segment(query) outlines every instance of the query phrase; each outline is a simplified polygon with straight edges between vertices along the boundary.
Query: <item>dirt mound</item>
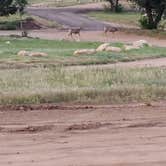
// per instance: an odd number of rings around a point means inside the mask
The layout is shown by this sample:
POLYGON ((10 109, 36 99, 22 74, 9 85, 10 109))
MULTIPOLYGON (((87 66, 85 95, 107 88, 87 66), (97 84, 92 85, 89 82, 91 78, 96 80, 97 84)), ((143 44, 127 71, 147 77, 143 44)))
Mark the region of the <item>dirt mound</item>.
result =
POLYGON ((141 123, 129 125, 128 128, 140 128, 145 127, 143 128, 151 127, 155 127, 159 125, 161 123, 157 122, 151 122, 147 123, 141 123))
MULTIPOLYGON (((22 24, 23 28, 23 29, 30 30, 37 30, 42 28, 42 25, 37 22, 37 21, 32 18, 28 18, 23 21, 23 26, 22 24)), ((21 26, 19 26, 18 29, 21 29, 19 27, 21 26)))
POLYGON ((50 130, 54 127, 51 125, 46 125, 42 126, 14 126, 4 127, 0 127, 0 132, 3 133, 32 133, 30 134, 40 132, 48 130, 50 130))
POLYGON ((97 129, 103 127, 105 127, 113 124, 109 123, 103 123, 97 122, 95 123, 90 123, 76 124, 70 126, 66 129, 67 131, 80 130, 84 130, 97 129))
POLYGON ((26 104, 28 105, 24 104, 26 105, 0 105, 0 111, 14 111, 12 110, 19 111, 26 111, 41 110, 57 110, 55 109, 67 110, 74 109, 72 110, 83 109, 91 109, 97 107, 95 106, 86 105, 84 106, 85 105, 67 106, 52 104, 37 104, 39 105, 31 104, 26 104))

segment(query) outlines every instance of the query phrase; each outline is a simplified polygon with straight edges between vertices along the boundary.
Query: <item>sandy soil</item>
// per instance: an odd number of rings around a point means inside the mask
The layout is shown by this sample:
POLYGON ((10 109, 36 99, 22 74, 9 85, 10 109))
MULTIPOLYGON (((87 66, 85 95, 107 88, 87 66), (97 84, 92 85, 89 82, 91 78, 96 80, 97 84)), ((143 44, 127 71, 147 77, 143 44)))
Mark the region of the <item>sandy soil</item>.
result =
POLYGON ((166 140, 166 101, 157 103, 154 103, 148 106, 147 104, 139 104, 115 106, 105 105, 101 106, 77 107, 58 107, 58 109, 48 110, 14 111, 0 110, 0 148, 0 165, 5 166, 9 165, 16 166, 111 166, 166 166, 166 148, 165 144, 166 140))
POLYGON ((81 33, 81 37, 79 38, 76 36, 73 37, 73 39, 67 36, 68 32, 66 31, 60 31, 53 29, 47 29, 43 30, 35 30, 30 32, 30 35, 34 37, 38 37, 46 39, 68 40, 85 41, 92 41, 109 42, 117 42, 132 43, 133 41, 142 40, 142 39, 146 40, 153 45, 164 47, 166 47, 166 40, 164 39, 159 39, 151 37, 138 35, 134 34, 129 34, 122 32, 118 32, 115 34, 109 34, 106 36, 104 35, 102 31, 82 31, 81 33))
MULTIPOLYGON (((157 46, 166 47, 166 41, 165 39, 161 39, 145 36, 138 35, 134 34, 129 34, 122 32, 118 32, 115 34, 109 34, 106 36, 104 35, 102 31, 82 31, 79 39, 78 36, 73 36, 73 38, 72 38, 67 35, 68 33, 67 31, 63 31, 55 29, 40 29, 42 30, 37 30, 27 31, 29 32, 29 36, 33 37, 37 37, 42 39, 57 40, 65 40, 86 41, 90 41, 111 42, 117 42, 132 43, 133 41, 142 40, 142 39, 146 40, 153 45, 157 46)), ((0 31, 0 36, 7 36, 13 34, 19 35, 22 33, 19 31, 0 31)))

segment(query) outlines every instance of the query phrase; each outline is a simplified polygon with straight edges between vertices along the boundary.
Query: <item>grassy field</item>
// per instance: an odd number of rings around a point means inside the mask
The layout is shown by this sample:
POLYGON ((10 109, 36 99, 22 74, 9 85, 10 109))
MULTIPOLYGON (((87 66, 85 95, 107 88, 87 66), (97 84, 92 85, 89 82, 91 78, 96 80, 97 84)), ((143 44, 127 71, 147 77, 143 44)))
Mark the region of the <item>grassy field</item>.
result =
MULTIPOLYGON (((128 61, 147 58, 162 57, 166 56, 166 48, 152 47, 145 47, 139 50, 135 50, 126 52, 116 53, 101 52, 94 55, 73 56, 73 51, 79 48, 95 48, 102 43, 94 42, 79 42, 57 41, 53 41, 34 39, 28 39, 0 38, 0 104, 23 104, 54 103, 60 103, 64 102, 73 103, 103 104, 110 103, 117 103, 141 101, 148 101, 152 100, 165 99, 166 93, 166 68, 130 69, 95 69, 89 68, 77 70, 73 68, 65 67, 62 65, 82 65, 102 63, 114 63, 120 61, 128 61), (48 53, 48 57, 42 58, 22 57, 17 55, 18 50, 39 51, 48 53), (5 43, 10 40, 10 44, 5 43), (30 67, 25 68, 26 65, 30 67)), ((122 47, 122 43, 114 43, 111 45, 122 47)))
MULTIPOLYGON (((0 30, 14 30, 18 29, 20 25, 20 21, 21 19, 19 15, 17 14, 13 15, 7 16, 1 16, 0 19, 0 30)), ((24 20, 29 16, 26 15, 25 14, 22 18, 22 20, 24 20)))
MULTIPOLYGON (((58 41, 54 41, 35 39, 25 39, 5 38, 0 38, 0 67, 7 65, 7 66, 12 64, 17 66, 22 65, 20 66, 29 65, 34 65, 40 64, 49 65, 51 64, 55 66, 60 65, 78 65, 97 64, 101 64, 114 63, 122 61, 131 61, 143 59, 152 58, 166 57, 166 48, 158 47, 145 47, 138 50, 126 51, 122 51, 121 53, 105 52, 99 52, 93 55, 89 55, 75 56, 73 54, 74 51, 78 49, 89 48, 96 48, 102 43, 96 42, 80 42, 58 41), (46 57, 37 58, 31 57, 26 57, 18 56, 17 53, 21 50, 34 51, 38 51, 47 53, 49 55, 46 57), (7 41, 10 41, 10 44, 6 44, 7 41)), ((113 46, 116 46, 123 47, 123 44, 119 43, 112 43, 113 46)))
MULTIPOLYGON (((166 39, 166 31, 160 30, 153 30, 137 29, 140 25, 139 26, 140 13, 134 12, 129 12, 115 13, 100 11, 102 12, 91 12, 87 15, 98 20, 110 22, 112 23, 123 24, 121 30, 127 33, 138 34, 136 35, 146 36, 155 37, 163 39, 166 39), (123 25, 135 26, 131 29, 132 28, 124 28, 123 25)), ((161 24, 163 23, 165 22, 161 22, 161 24)))
POLYGON ((88 15, 92 17, 100 20, 105 21, 111 22, 124 24, 128 25, 132 25, 136 26, 140 25, 138 23, 138 21, 140 17, 140 13, 132 12, 115 13, 114 13, 101 11, 102 12, 90 12, 88 15))
POLYGON ((57 28, 62 27, 60 25, 54 22, 52 22, 48 20, 35 16, 33 16, 26 14, 22 16, 22 18, 20 18, 20 16, 17 14, 13 14, 15 15, 5 16, 1 16, 0 19, 0 30, 15 30, 20 29, 20 21, 22 20, 24 22, 28 22, 28 19, 33 21, 34 23, 43 27, 51 28, 55 28, 55 27, 57 28))
POLYGON ((64 102, 71 103, 102 104, 119 103, 130 102, 147 101, 165 99, 166 97, 166 68, 130 69, 95 69, 89 68, 81 70, 74 70, 65 68, 57 67, 52 67, 44 68, 40 67, 38 68, 22 69, 18 69, 0 70, 0 89, 1 93, 0 98, 0 104, 23 104, 56 103, 60 103, 64 102))

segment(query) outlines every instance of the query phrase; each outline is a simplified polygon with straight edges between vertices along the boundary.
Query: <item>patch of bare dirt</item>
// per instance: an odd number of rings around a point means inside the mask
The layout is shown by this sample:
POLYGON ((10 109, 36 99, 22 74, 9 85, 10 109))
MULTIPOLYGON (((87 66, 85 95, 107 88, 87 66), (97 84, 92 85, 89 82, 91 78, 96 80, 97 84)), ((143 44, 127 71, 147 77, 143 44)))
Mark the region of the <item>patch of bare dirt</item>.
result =
POLYGON ((91 65, 82 66, 84 65, 70 66, 68 66, 67 69, 76 70, 82 70, 88 68, 86 67, 91 68, 96 68, 100 69, 100 68, 104 69, 111 68, 136 68, 134 67, 140 68, 147 67, 145 68, 156 67, 160 67, 165 68, 166 66, 166 58, 156 58, 152 59, 138 60, 135 61, 129 62, 120 62, 112 64, 107 64, 91 65))
POLYGON ((15 166, 40 166, 56 166, 54 165, 63 166, 121 166, 165 166, 166 162, 165 158, 166 152, 165 141, 166 143, 166 104, 165 100, 160 102, 154 102, 150 104, 105 105, 92 106, 88 107, 71 105, 69 106, 64 105, 62 108, 67 108, 62 110, 60 106, 56 109, 46 110, 48 109, 28 111, 16 110, 5 111, 0 110, 0 161, 0 165, 6 166, 10 165, 15 166))
MULTIPOLYGON (((116 42, 129 43, 133 43, 134 41, 143 40, 143 39, 147 41, 153 45, 162 47, 166 47, 166 44, 165 39, 160 39, 152 37, 144 36, 133 34, 129 34, 122 32, 117 32, 116 34, 112 35, 113 34, 108 34, 106 37, 103 32, 104 31, 82 31, 79 39, 76 35, 72 38, 68 36, 68 32, 66 31, 60 31, 56 29, 41 29, 39 30, 35 30, 29 31, 29 36, 43 39, 56 40, 63 40, 74 41, 72 40, 79 41, 89 41, 94 42, 98 41, 103 42, 116 42)), ((19 35, 20 33, 20 31, 0 31, 0 36, 8 36, 12 34, 19 35)))
POLYGON ((29 30, 38 30, 42 28, 42 25, 38 23, 38 22, 33 19, 29 18, 30 19, 25 19, 27 20, 23 21, 23 25, 22 25, 24 29, 29 30))

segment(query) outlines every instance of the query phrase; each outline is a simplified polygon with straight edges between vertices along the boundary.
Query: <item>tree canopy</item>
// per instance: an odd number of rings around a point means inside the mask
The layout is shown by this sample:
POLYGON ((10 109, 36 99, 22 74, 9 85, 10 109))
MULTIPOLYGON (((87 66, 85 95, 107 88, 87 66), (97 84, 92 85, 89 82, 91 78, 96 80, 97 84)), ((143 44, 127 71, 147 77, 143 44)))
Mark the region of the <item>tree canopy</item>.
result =
POLYGON ((115 12, 119 12, 119 6, 120 8, 119 4, 119 0, 107 0, 110 4, 111 7, 111 11, 115 12))
POLYGON ((27 4, 27 0, 0 0, 0 16, 8 15, 10 14, 14 14, 19 10, 21 12, 22 12, 27 4))
POLYGON ((156 29, 159 23, 164 15, 166 8, 166 0, 128 0, 133 2, 135 3, 145 10, 146 18, 145 20, 144 18, 144 22, 147 26, 147 28, 152 29, 156 29))

